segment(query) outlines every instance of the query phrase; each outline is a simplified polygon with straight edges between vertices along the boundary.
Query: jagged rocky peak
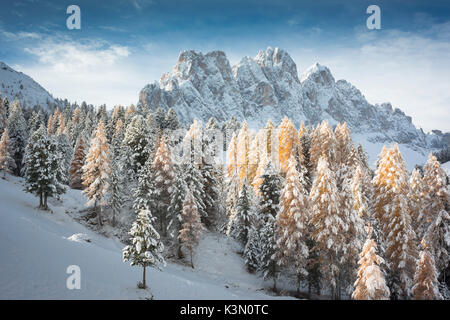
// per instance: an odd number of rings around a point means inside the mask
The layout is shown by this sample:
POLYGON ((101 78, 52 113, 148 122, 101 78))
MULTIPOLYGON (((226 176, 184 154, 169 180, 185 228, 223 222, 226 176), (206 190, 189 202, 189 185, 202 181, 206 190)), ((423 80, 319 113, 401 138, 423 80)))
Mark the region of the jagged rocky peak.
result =
POLYGON ((257 55, 254 60, 261 68, 266 75, 267 76, 276 76, 280 78, 285 78, 287 74, 295 81, 299 83, 297 68, 295 63, 288 53, 280 48, 275 48, 269 47, 264 51, 260 51, 257 55))
POLYGON ((205 54, 191 50, 181 52, 173 70, 163 75, 158 83, 146 86, 140 93, 140 104, 154 110, 159 107, 166 109, 173 107, 182 122, 190 123, 195 117, 206 123, 210 117, 214 117, 219 121, 228 120, 232 116, 241 121, 245 119, 252 127, 262 126, 271 118, 276 124, 285 116, 290 117, 297 126, 303 121, 314 125, 325 119, 333 124, 346 121, 353 132, 367 136, 370 141, 379 142, 397 142, 427 148, 432 140, 436 146, 436 134, 432 139, 414 126, 411 118, 388 103, 380 105, 371 105, 360 91, 350 83, 344 80, 336 81, 328 67, 316 63, 310 67, 299 77, 296 64, 287 52, 281 49, 270 47, 260 52, 253 58, 245 56, 236 65, 232 66, 223 51, 213 51, 205 54))
POLYGON ((231 75, 231 68, 228 59, 223 51, 213 51, 204 55, 200 52, 197 52, 193 50, 190 50, 180 53, 178 60, 173 70, 173 74, 179 79, 186 80, 193 77, 203 79, 218 72, 229 79, 231 75))
POLYGON ((300 80, 302 83, 309 80, 321 85, 330 86, 334 84, 335 80, 330 71, 328 67, 318 64, 320 63, 316 63, 310 67, 301 75, 300 80))

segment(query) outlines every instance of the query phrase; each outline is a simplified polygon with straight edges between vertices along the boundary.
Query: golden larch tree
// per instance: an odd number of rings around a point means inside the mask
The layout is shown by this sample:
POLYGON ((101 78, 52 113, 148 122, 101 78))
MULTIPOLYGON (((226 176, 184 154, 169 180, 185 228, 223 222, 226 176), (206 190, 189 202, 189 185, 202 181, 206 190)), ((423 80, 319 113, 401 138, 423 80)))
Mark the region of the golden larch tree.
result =
POLYGON ((102 225, 102 209, 104 204, 106 204, 106 197, 109 187, 109 178, 111 170, 109 147, 104 128, 103 122, 99 121, 98 126, 91 141, 89 151, 86 157, 86 161, 83 167, 83 174, 82 178, 84 187, 83 193, 88 197, 88 205, 94 204, 94 208, 97 209, 97 204, 100 207, 97 215, 99 225, 102 225))
POLYGON ((306 243, 308 226, 310 221, 308 199, 307 193, 301 181, 305 178, 296 169, 297 164, 292 154, 287 164, 288 166, 285 184, 280 197, 280 210, 276 217, 276 249, 275 253, 277 262, 280 266, 287 266, 293 263, 297 277, 297 292, 300 293, 300 282, 308 275, 307 266, 309 251, 306 243))
POLYGON ((286 174, 289 163, 289 159, 291 154, 295 154, 298 150, 300 145, 298 134, 296 129, 292 121, 288 118, 284 117, 279 127, 278 133, 279 147, 278 153, 279 155, 278 159, 282 172, 286 174))
POLYGON ((354 284, 355 289, 351 297, 356 300, 389 300, 390 292, 386 284, 385 278, 380 266, 384 261, 381 257, 377 255, 377 246, 375 242, 371 237, 371 228, 369 225, 367 239, 360 255, 360 260, 358 261, 359 267, 357 275, 357 279, 354 284))
POLYGON ((237 162, 239 178, 241 182, 246 178, 248 178, 249 170, 249 159, 250 141, 249 130, 246 121, 244 121, 242 127, 239 132, 237 139, 237 162))
POLYGON ((380 223, 386 248, 385 253, 385 258, 389 267, 389 274, 391 279, 395 279, 390 291, 398 298, 408 298, 410 293, 411 281, 414 271, 414 260, 417 253, 415 247, 415 234, 412 228, 408 202, 409 184, 407 174, 406 166, 403 160, 397 144, 389 149, 383 150, 378 162, 378 166, 373 180, 374 190, 374 213, 380 223))
POLYGON ((437 279, 437 272, 435 266, 435 262, 433 256, 429 251, 426 241, 423 238, 422 243, 423 249, 420 253, 417 261, 412 290, 413 299, 418 300, 441 300, 443 299, 438 287, 439 283, 437 279))

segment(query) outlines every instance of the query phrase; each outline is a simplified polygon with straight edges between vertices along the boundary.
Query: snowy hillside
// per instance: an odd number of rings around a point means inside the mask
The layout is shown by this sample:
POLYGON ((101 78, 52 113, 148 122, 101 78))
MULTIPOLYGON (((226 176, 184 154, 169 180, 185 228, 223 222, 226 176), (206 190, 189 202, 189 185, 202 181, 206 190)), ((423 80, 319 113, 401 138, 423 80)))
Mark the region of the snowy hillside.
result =
POLYGON ((30 77, 20 72, 14 70, 4 63, 0 61, 0 93, 3 98, 7 97, 10 102, 17 98, 23 106, 32 107, 36 105, 39 105, 45 108, 50 103, 54 103, 54 98, 40 85, 30 77))
POLYGON ((450 175, 450 161, 448 162, 447 162, 443 164, 442 163, 442 167, 449 177, 450 175))
POLYGON ((10 182, 0 179, 0 202, 2 206, 0 213, 0 250, 2 257, 0 261, 0 299, 147 299, 153 294, 155 299, 269 299, 276 298, 262 292, 262 280, 246 272, 243 261, 233 250, 233 240, 220 235, 206 234, 200 244, 202 255, 195 257, 196 270, 184 266, 170 263, 160 272, 152 269, 147 276, 151 291, 137 289, 136 284, 140 279, 142 270, 123 262, 121 249, 125 246, 118 241, 101 236, 86 228, 72 219, 66 211, 75 212, 84 207, 86 201, 80 191, 70 190, 62 198, 62 202, 52 201, 51 207, 53 214, 35 209, 38 200, 32 195, 23 192, 22 180, 9 175, 10 182), (81 290, 70 290, 66 288, 66 268, 70 265, 78 265, 81 269, 81 290))
MULTIPOLYGON (((406 158, 411 169, 416 164, 415 159, 425 159, 430 151, 443 146, 443 139, 437 134, 426 134, 412 123, 412 119, 400 110, 387 103, 380 105, 371 105, 359 90, 345 80, 336 81, 328 68, 318 64, 313 65, 299 77, 296 65, 288 53, 280 48, 270 48, 259 52, 255 58, 245 57, 235 66, 231 66, 223 51, 215 51, 204 54, 193 51, 185 51, 181 53, 175 66, 171 72, 163 74, 160 80, 144 87, 140 92, 139 103, 152 109, 160 107, 165 110, 173 107, 182 121, 189 124, 195 117, 206 123, 211 116, 220 121, 227 120, 232 116, 240 120, 246 119, 251 128, 261 127, 271 118, 277 125, 285 115, 291 118, 297 128, 302 120, 307 124, 315 125, 323 120, 328 120, 332 126, 340 122, 346 122, 354 134, 360 136, 359 140, 368 149, 369 144, 381 145, 396 142, 407 148, 412 155, 411 159, 406 158)), ((372 161, 382 148, 377 148, 377 154, 370 154, 372 161)))

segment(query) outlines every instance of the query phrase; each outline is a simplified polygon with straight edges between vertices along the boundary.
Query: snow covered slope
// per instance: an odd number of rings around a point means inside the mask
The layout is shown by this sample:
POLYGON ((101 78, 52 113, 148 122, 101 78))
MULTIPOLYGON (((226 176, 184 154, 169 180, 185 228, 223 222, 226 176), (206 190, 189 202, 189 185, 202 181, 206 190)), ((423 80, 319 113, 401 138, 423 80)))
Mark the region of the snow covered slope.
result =
POLYGON ((54 103, 54 98, 41 86, 30 77, 20 72, 16 71, 4 63, 0 61, 0 91, 2 98, 8 97, 10 102, 17 98, 23 106, 31 107, 39 105, 45 108, 50 103, 54 103))
MULTIPOLYGON (((250 127, 261 127, 270 118, 278 124, 285 115, 289 116, 298 127, 302 120, 314 125, 323 120, 327 120, 333 125, 339 122, 347 122, 353 133, 363 137, 360 141, 376 144, 387 144, 395 142, 403 145, 414 153, 414 158, 426 157, 430 150, 443 147, 444 141, 438 134, 425 134, 422 130, 415 127, 411 118, 390 104, 374 105, 370 104, 359 90, 345 80, 336 81, 328 68, 319 64, 312 65, 299 78, 296 65, 288 53, 281 49, 268 47, 265 51, 260 51, 255 58, 244 57, 236 66, 231 66, 223 51, 215 51, 204 54, 193 51, 185 51, 181 53, 175 66, 171 72, 163 74, 160 80, 144 87, 139 94, 139 104, 154 109, 160 107, 166 110, 172 106, 182 121, 189 124, 195 117, 205 122, 212 116, 220 121, 227 120, 233 115, 240 120, 246 119, 250 127)), ((410 163, 412 167, 417 163, 410 163)))
POLYGON ((85 200, 80 191, 70 190, 63 197, 62 202, 52 201, 51 207, 53 214, 35 209, 38 200, 33 196, 23 192, 22 180, 8 175, 10 182, 0 179, 0 289, 0 299, 147 299, 153 294, 155 299, 269 299, 276 298, 261 292, 262 280, 245 272, 243 268, 243 261, 232 249, 233 244, 222 236, 206 234, 200 245, 202 253, 195 256, 196 269, 176 264, 169 264, 161 272, 153 269, 146 275, 151 291, 136 289, 136 283, 141 280, 141 269, 122 262, 121 249, 125 246, 117 241, 97 234, 76 222, 67 214, 65 210, 78 210, 84 206, 85 200), (78 265, 81 269, 81 290, 70 290, 66 288, 66 270, 69 265, 78 265))
POLYGON ((442 163, 442 167, 449 177, 450 175, 450 161, 447 162, 443 164, 442 163))

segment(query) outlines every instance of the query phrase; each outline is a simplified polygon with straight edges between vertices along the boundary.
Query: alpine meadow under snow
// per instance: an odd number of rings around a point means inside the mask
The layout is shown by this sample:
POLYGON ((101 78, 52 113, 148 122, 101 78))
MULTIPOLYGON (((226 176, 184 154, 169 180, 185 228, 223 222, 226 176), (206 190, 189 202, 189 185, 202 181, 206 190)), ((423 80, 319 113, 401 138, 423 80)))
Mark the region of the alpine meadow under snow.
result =
POLYGON ((448 148, 442 133, 426 134, 416 128, 405 114, 389 105, 371 106, 358 90, 344 80, 335 81, 327 67, 316 64, 298 78, 295 64, 284 50, 268 48, 253 59, 247 57, 232 68, 223 52, 215 51, 205 55, 191 51, 182 52, 174 70, 142 90, 137 106, 116 106, 112 109, 48 98, 45 102, 29 89, 11 99, 12 86, 0 97, 0 199, 3 206, 0 215, 0 246, 2 257, 0 264, 0 299, 261 299, 284 298, 376 300, 399 299, 450 299, 450 229, 448 161, 448 148), (77 266, 81 272, 80 290, 68 290, 68 266, 77 266), (36 96, 36 100, 24 99, 27 94, 36 96))

